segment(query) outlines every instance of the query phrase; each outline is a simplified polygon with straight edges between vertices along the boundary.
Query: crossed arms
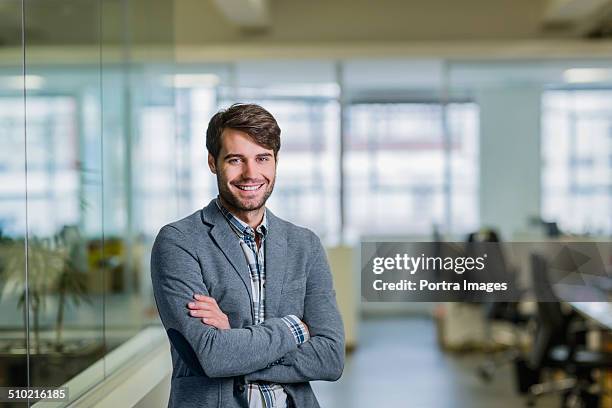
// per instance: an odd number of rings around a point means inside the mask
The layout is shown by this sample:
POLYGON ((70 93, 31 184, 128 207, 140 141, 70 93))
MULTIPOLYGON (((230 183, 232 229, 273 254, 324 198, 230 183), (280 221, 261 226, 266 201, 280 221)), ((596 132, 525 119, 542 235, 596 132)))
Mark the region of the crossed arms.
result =
MULTIPOLYGON (((151 262, 151 271, 155 298, 162 321, 182 359, 194 358, 206 375, 210 377, 230 377, 244 375, 247 381, 268 381, 278 383, 304 382, 314 380, 337 380, 342 373, 344 361, 344 337, 341 319, 336 306, 331 276, 323 248, 318 238, 312 233, 310 264, 307 273, 306 293, 304 303, 304 321, 308 326, 310 339, 299 346, 283 318, 268 318, 261 324, 238 328, 227 328, 218 310, 205 321, 190 316, 185 307, 194 302, 193 294, 211 297, 203 282, 197 257, 183 233, 173 226, 165 226, 160 232, 153 247, 151 262), (187 345, 177 347, 180 342, 187 345), (271 365, 280 360, 280 364, 271 365)), ((209 300, 203 303, 213 303, 209 300)))

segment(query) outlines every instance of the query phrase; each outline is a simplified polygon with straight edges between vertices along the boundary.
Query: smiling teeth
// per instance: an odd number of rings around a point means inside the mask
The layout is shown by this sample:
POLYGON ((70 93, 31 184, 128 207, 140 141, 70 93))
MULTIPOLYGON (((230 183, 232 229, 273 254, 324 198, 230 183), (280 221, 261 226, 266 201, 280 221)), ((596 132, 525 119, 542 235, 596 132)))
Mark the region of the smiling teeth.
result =
POLYGON ((259 187, 260 189, 260 185, 258 186, 241 186, 237 186, 239 189, 247 191, 253 191, 258 189, 259 187))

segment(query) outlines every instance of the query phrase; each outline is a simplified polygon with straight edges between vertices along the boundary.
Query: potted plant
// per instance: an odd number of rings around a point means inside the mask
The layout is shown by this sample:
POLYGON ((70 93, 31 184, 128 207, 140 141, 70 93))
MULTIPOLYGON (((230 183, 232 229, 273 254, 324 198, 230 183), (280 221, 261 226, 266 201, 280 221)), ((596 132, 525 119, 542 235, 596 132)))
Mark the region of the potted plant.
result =
POLYGON ((26 312, 31 311, 34 349, 37 354, 43 352, 40 336, 40 314, 45 311, 47 299, 51 293, 56 293, 58 297, 58 304, 55 322, 55 341, 52 348, 61 352, 64 348, 62 340, 64 321, 64 313, 67 302, 73 302, 76 306, 82 301, 89 302, 85 268, 83 258, 80 254, 80 240, 77 229, 73 227, 64 227, 59 234, 51 238, 42 239, 37 237, 30 237, 27 242, 27 264, 24 240, 4 238, 0 240, 0 299, 10 293, 18 295, 18 305, 22 310, 25 328, 26 322, 26 312))
POLYGON ((57 351, 62 351, 64 345, 62 339, 64 319, 64 312, 67 302, 72 302, 75 306, 79 306, 82 301, 91 303, 87 282, 86 265, 85 255, 82 249, 80 235, 76 227, 64 227, 59 235, 59 239, 65 249, 66 253, 63 267, 58 277, 55 290, 58 295, 58 307, 56 317, 56 326, 55 347, 57 351))

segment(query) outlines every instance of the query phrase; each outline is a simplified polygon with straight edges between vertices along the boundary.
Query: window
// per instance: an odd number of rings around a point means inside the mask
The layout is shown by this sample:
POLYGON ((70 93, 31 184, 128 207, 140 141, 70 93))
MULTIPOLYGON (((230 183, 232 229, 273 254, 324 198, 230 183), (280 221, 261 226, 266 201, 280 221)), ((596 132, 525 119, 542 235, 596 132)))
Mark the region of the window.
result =
POLYGON ((465 232, 476 227, 478 219, 477 192, 478 169, 477 134, 478 112, 474 103, 453 103, 445 106, 435 102, 411 102, 407 103, 357 103, 350 106, 348 114, 348 128, 345 169, 346 173, 346 187, 347 225, 352 228, 351 235, 379 234, 391 232, 402 235, 430 234, 435 226, 448 226, 449 232, 465 232), (448 123, 449 139, 445 138, 444 123, 448 123))
POLYGON ((612 110, 609 105, 612 98, 612 90, 555 90, 545 92, 543 98, 542 141, 543 168, 542 173, 542 214, 545 221, 556 221, 562 231, 580 234, 587 233, 601 235, 612 233, 612 110))

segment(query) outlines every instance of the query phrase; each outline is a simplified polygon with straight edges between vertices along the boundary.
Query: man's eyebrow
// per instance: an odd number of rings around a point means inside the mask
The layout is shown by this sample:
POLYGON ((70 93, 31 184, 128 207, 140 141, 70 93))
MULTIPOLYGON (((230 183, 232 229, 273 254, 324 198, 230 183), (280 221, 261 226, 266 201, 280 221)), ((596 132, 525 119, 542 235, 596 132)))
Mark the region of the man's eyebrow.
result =
POLYGON ((228 154, 224 156, 223 160, 225 160, 229 158, 235 158, 235 157, 239 158, 243 158, 245 156, 240 154, 234 153, 228 153, 228 154))
MULTIPOLYGON (((223 160, 226 160, 232 158, 244 158, 245 156, 241 154, 235 153, 229 153, 223 157, 223 160)), ((260 158, 263 157, 270 157, 274 156, 270 153, 266 153, 261 153, 256 155, 256 157, 260 158)))

